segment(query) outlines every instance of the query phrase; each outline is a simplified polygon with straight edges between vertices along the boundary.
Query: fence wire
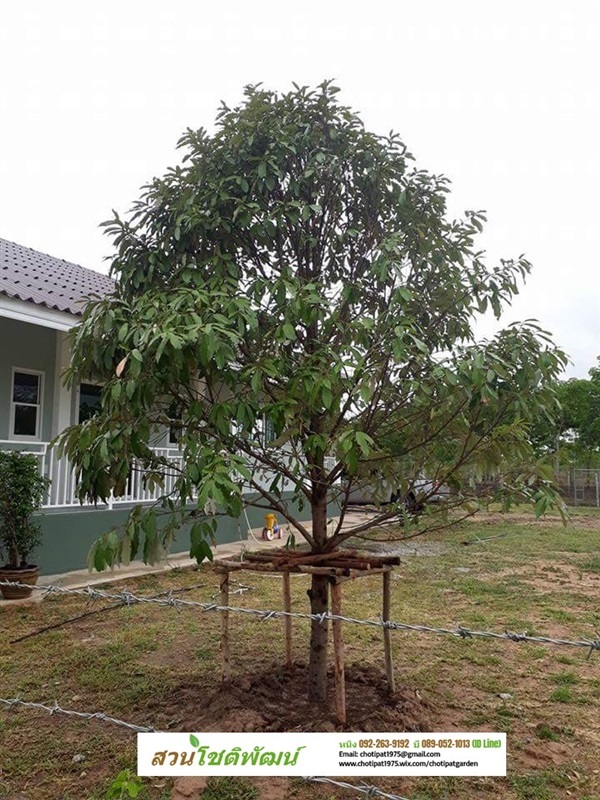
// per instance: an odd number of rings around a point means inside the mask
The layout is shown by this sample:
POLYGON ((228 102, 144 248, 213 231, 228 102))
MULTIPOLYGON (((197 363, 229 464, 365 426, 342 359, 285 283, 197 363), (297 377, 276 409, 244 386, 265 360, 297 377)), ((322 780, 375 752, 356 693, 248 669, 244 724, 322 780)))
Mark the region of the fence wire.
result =
POLYGON ((62 709, 56 700, 52 706, 48 706, 41 703, 35 702, 24 701, 19 698, 12 698, 6 699, 0 698, 0 703, 10 709, 16 706, 47 711, 52 715, 63 715, 88 720, 95 719, 104 722, 110 723, 114 725, 126 728, 137 733, 148 732, 158 732, 155 728, 147 726, 139 726, 99 712, 86 713, 72 710, 62 709))
POLYGON ((186 608, 198 609, 203 612, 233 612, 253 616, 263 621, 288 617, 293 619, 314 620, 322 624, 327 621, 340 621, 352 624, 396 630, 445 635, 463 639, 472 638, 483 638, 508 641, 583 648, 588 650, 588 660, 594 651, 600 651, 600 631, 597 639, 568 640, 544 636, 536 636, 508 631, 501 633, 489 631, 472 630, 458 624, 453 628, 447 628, 393 621, 375 620, 368 620, 327 613, 315 614, 303 612, 290 612, 279 610, 263 610, 187 600, 172 596, 160 597, 147 597, 136 595, 126 590, 119 592, 109 592, 90 587, 82 588, 69 588, 56 585, 32 586, 10 581, 0 581, 0 585, 37 590, 48 596, 57 594, 82 596, 91 602, 98 600, 117 600, 125 606, 132 606, 138 604, 149 604, 161 607, 171 607, 179 611, 186 608))
MULTIPOLYGON (((113 724, 138 733, 148 732, 162 733, 155 728, 147 726, 140 726, 108 715, 101 712, 80 712, 61 708, 59 704, 55 701, 53 705, 47 705, 37 702, 24 701, 19 698, 0 698, 0 703, 10 709, 17 707, 47 711, 52 715, 61 715, 88 720, 96 720, 113 724)), ((409 800, 408 798, 386 792, 374 786, 365 783, 353 784, 337 781, 331 778, 314 776, 305 776, 303 780, 310 783, 323 783, 354 791, 368 798, 383 798, 387 800, 409 800)))

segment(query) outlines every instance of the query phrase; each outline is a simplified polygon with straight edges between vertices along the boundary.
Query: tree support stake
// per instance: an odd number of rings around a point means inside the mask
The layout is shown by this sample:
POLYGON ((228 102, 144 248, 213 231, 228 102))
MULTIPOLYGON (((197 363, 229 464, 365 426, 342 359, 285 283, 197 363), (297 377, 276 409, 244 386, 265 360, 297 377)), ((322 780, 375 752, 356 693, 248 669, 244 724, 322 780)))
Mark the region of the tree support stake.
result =
MULTIPOLYGON (((291 669, 292 665, 292 617, 284 617, 285 650, 286 666, 291 669)), ((290 576, 289 572, 283 572, 283 601, 284 611, 291 614, 291 597, 290 576)))
MULTIPOLYGON (((393 662, 391 632, 389 628, 383 628, 383 633, 385 657, 385 661, 388 689, 390 695, 395 694, 395 684, 393 662)), ((382 618, 384 622, 390 622, 391 592, 391 571, 385 571, 383 574, 383 601, 382 618)))
MULTIPOLYGON (((229 611, 221 610, 221 638, 220 642, 221 658, 221 682, 229 681, 231 672, 230 661, 229 620, 229 611)), ((221 605, 225 607, 229 606, 229 573, 226 571, 221 574, 220 583, 220 599, 221 605)))
MULTIPOLYGON (((346 704, 345 681, 344 654, 344 644, 343 639, 342 620, 332 620, 333 643, 334 649, 334 668, 336 713, 338 724, 346 725, 346 704)), ((334 580, 331 584, 331 606, 332 614, 342 616, 342 586, 334 580)))

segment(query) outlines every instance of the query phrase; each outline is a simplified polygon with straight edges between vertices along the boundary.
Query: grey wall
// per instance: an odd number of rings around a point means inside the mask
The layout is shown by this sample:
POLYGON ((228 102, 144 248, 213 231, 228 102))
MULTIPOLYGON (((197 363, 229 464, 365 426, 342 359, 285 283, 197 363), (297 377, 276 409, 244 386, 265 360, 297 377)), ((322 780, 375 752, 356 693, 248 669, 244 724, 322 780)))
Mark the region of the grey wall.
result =
MULTIPOLYGON (((83 510, 48 511, 39 516, 43 535, 42 544, 33 555, 32 561, 39 565, 43 574, 57 574, 73 570, 86 568, 89 549, 95 540, 113 527, 124 522, 128 513, 127 509, 109 511, 104 509, 83 510)), ((219 518, 217 540, 219 544, 246 539, 248 525, 243 515, 240 519, 225 517, 219 518)), ((190 551, 189 528, 182 528, 177 534, 176 540, 171 548, 171 552, 176 553, 190 551)), ((247 512, 251 528, 263 528, 265 511, 261 509, 248 508, 247 512)), ((310 518, 310 508, 305 508, 297 515, 302 521, 310 518)))
POLYGON ((44 372, 41 440, 48 441, 52 438, 52 421, 56 356, 56 330, 34 325, 29 323, 0 317, 0 439, 8 439, 11 396, 12 368, 19 367, 44 372))

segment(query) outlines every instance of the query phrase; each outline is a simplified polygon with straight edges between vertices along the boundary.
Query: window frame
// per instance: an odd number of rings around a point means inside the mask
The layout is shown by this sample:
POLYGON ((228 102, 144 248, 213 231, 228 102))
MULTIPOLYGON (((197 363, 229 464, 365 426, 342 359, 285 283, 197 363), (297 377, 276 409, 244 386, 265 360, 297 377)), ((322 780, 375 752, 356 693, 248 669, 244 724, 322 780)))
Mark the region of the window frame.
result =
POLYGON ((182 411, 174 408, 174 403, 167 410, 167 416, 169 419, 169 423, 167 427, 167 449, 180 449, 181 445, 181 437, 183 429, 182 420, 182 411), (173 435, 178 429, 179 431, 178 435, 176 432, 177 439, 173 440, 173 435), (171 416, 172 413, 177 415, 175 416, 171 416))
POLYGON ((76 397, 76 403, 75 412, 77 420, 76 424, 81 424, 81 390, 82 385, 91 386, 95 388, 100 390, 100 398, 104 388, 104 384, 94 384, 87 381, 82 381, 80 380, 77 386, 76 397))
POLYGON ((27 442, 41 441, 41 436, 43 420, 43 407, 45 376, 45 372, 43 371, 13 366, 11 370, 10 397, 9 430, 9 439, 17 441, 29 441, 27 442), (18 402, 14 400, 15 378, 16 373, 35 375, 39 377, 38 390, 38 404, 18 402), (23 406, 37 408, 36 421, 36 431, 34 435, 17 434, 14 432, 16 413, 16 406, 23 406))

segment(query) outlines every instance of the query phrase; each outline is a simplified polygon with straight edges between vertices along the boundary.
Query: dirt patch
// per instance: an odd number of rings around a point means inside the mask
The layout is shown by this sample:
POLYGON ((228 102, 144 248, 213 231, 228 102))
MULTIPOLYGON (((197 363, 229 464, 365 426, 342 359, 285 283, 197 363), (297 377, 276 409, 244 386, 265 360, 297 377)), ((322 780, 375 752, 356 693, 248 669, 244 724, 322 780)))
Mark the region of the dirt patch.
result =
POLYGON ((405 543, 399 542, 391 545, 387 543, 381 549, 382 555, 394 555, 403 557, 426 556, 438 556, 446 554, 452 549, 448 546, 439 542, 416 541, 405 543))
POLYGON ((520 763, 525 769, 532 770, 539 770, 552 765, 557 766, 568 764, 571 755, 570 748, 566 745, 558 742, 550 741, 533 742, 526 746, 518 755, 518 759, 520 763))
MULTIPOLYGON (((496 527, 503 524, 542 527, 562 527, 563 521, 559 515, 547 515, 537 518, 531 513, 515 513, 488 512, 484 514, 480 513, 464 519, 462 524, 473 525, 480 527, 496 527)), ((593 515, 585 515, 573 514, 567 522, 568 527, 586 530, 598 530, 600 523, 600 517, 593 515)))
POLYGON ((371 552, 381 555, 389 555, 405 557, 418 556, 439 556, 447 554, 451 551, 451 547, 441 542, 434 542, 415 539, 407 542, 397 541, 357 540, 356 542, 352 539, 348 541, 348 546, 355 546, 362 551, 371 552))
POLYGON ((185 777, 175 779, 171 796, 171 800, 192 800, 201 796, 208 783, 208 778, 204 777, 185 777))
MULTIPOLYGON (((342 728, 337 726, 333 709, 309 703, 307 696, 307 671, 305 663, 297 663, 290 670, 276 665, 265 673, 235 680, 219 688, 210 695, 202 697, 202 705, 199 705, 200 695, 197 684, 191 682, 182 684, 170 693, 170 704, 178 710, 179 728, 183 730, 214 731, 332 731, 336 730, 375 731, 382 730, 431 731, 431 709, 427 701, 419 698, 414 692, 400 691, 392 698, 387 693, 385 681, 380 672, 367 666, 350 666, 346 672, 346 702, 348 713, 348 724, 342 728)), ((168 725, 169 719, 159 712, 156 717, 156 726, 168 725)), ((329 694, 334 695, 333 676, 329 675, 329 694)))
MULTIPOLYGON (((536 699, 540 677, 519 672, 511 660, 512 652, 506 652, 505 670, 514 673, 514 697, 507 702, 500 699, 497 693, 475 688, 474 683, 481 670, 477 665, 464 663, 462 669, 465 693, 456 692, 456 683, 441 674, 435 688, 417 690, 404 686, 393 699, 387 696, 385 678, 376 668, 354 665, 349 666, 346 673, 348 724, 342 728, 337 725, 333 708, 324 709, 307 701, 307 672, 305 663, 299 662, 290 670, 278 665, 251 677, 240 677, 202 698, 195 683, 182 683, 172 691, 171 697, 180 730, 213 731, 401 731, 506 730, 501 723, 509 719, 510 742, 523 742, 523 747, 510 747, 508 773, 574 768, 585 771, 585 762, 580 762, 580 745, 558 725, 555 730, 562 741, 542 741, 537 735, 542 704, 536 699), (465 722, 465 713, 484 712, 486 723, 465 722)), ((285 778, 279 781, 255 779, 251 781, 260 791, 260 800, 286 800, 295 796, 285 778)), ((578 710, 574 713, 578 726, 588 731, 592 729, 591 715, 578 710)), ((202 800, 200 785, 196 791, 187 795, 174 793, 172 800, 202 800)), ((162 728, 169 721, 158 708, 153 723, 162 728)), ((321 796, 314 786, 302 798, 321 796)), ((380 778, 377 782, 389 790, 398 789, 380 778)), ((330 674, 328 688, 332 699, 334 694, 333 678, 330 674)), ((327 797, 338 797, 331 790, 327 797)))
MULTIPOLYGON (((495 579, 506 577, 518 577, 523 583, 533 586, 540 594, 554 592, 558 589, 562 591, 573 591, 584 592, 600 598, 600 573, 589 572, 581 569, 577 564, 567 564, 563 558, 558 558, 552 561, 538 559, 534 564, 528 563, 520 566, 502 570, 492 573, 495 579)), ((571 552, 560 556, 572 556, 571 552)))
MULTIPOLYGON (((201 777, 189 778, 178 778, 174 782, 170 800, 201 800, 210 779, 201 777)), ((268 779, 254 778, 247 778, 248 783, 258 788, 260 800, 287 800, 289 785, 287 779, 273 777, 268 779)))

